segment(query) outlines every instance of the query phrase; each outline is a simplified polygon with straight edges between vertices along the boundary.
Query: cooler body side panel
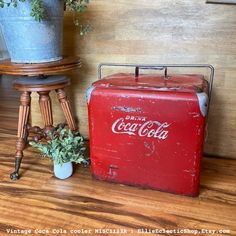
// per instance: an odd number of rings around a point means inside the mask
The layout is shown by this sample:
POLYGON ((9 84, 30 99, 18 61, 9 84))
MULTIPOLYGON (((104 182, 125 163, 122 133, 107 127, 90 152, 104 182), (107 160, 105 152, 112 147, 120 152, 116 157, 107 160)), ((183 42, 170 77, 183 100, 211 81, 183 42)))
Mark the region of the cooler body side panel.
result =
POLYGON ((175 92, 137 91, 124 90, 119 89, 95 88, 92 93, 88 103, 89 115, 90 140, 91 156, 91 166, 93 175, 98 179, 145 187, 148 187, 170 192, 194 196, 198 194, 200 165, 201 159, 205 120, 199 107, 199 102, 196 94, 175 92))

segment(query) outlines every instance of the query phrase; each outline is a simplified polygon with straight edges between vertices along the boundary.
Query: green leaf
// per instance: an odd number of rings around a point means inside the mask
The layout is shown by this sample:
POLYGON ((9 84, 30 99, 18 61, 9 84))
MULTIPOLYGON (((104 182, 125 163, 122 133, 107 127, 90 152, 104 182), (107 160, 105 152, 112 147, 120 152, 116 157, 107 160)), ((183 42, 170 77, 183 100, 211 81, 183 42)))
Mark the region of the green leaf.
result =
POLYGON ((41 152, 43 156, 47 156, 50 159, 55 161, 55 162, 60 164, 63 163, 71 161, 73 162, 86 164, 87 162, 88 164, 88 158, 85 157, 85 148, 84 144, 83 139, 79 132, 73 132, 67 128, 61 128, 59 125, 58 128, 53 132, 48 132, 46 136, 46 138, 50 140, 44 140, 39 142, 31 141, 29 143, 31 146, 36 148, 41 152))
POLYGON ((35 18, 35 20, 40 22, 41 20, 45 19, 45 11, 43 5, 43 1, 41 0, 32 0, 31 4, 32 6, 31 16, 35 18))

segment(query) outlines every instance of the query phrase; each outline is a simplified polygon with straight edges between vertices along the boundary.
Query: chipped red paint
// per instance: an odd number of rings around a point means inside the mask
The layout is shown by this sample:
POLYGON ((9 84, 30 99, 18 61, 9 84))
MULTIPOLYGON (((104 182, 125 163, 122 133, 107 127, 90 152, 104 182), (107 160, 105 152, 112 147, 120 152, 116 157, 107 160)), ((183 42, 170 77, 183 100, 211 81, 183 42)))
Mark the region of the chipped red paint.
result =
POLYGON ((203 144, 205 121, 205 115, 203 111, 208 109, 205 107, 207 100, 208 82, 200 75, 177 75, 169 76, 167 81, 163 76, 155 75, 140 75, 138 78, 131 74, 116 74, 95 82, 89 90, 87 95, 89 116, 91 159, 91 166, 93 175, 98 179, 138 186, 151 188, 174 193, 193 196, 197 196, 199 191, 199 177, 203 144), (205 94, 205 96, 198 96, 201 94, 205 94), (198 100, 203 97, 201 102, 198 100))

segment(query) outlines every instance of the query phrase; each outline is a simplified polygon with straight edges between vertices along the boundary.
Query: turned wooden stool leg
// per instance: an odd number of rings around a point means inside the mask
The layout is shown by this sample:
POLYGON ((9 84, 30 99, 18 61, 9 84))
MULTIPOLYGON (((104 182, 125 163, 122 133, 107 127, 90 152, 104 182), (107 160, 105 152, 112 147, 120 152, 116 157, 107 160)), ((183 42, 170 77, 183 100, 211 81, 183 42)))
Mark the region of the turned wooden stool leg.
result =
POLYGON ((39 96, 39 104, 43 121, 44 123, 45 131, 49 130, 53 130, 53 122, 52 109, 51 100, 49 95, 49 91, 46 91, 42 92, 38 92, 39 96))
POLYGON ((63 90, 65 89, 57 89, 56 91, 58 99, 59 99, 64 115, 68 125, 71 130, 75 130, 77 129, 75 121, 73 116, 72 115, 72 111, 69 100, 68 99, 65 91, 63 90))
POLYGON ((31 102, 30 92, 23 92, 20 98, 20 105, 19 112, 18 129, 16 147, 15 166, 15 170, 10 176, 11 179, 15 180, 19 178, 19 172, 21 161, 23 157, 23 151, 25 147, 27 140, 28 133, 27 128, 29 116, 30 108, 30 100, 31 102))

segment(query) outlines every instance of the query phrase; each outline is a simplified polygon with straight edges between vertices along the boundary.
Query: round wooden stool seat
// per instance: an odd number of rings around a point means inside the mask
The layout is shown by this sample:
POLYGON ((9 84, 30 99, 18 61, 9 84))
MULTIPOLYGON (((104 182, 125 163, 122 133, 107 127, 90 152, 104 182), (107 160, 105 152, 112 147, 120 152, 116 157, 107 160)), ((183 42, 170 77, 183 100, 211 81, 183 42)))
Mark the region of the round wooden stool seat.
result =
POLYGON ((63 75, 53 75, 51 76, 33 76, 31 77, 27 76, 21 77, 17 79, 13 82, 13 87, 17 90, 19 91, 36 92, 48 91, 60 89, 70 85, 70 79, 67 77, 63 75))

